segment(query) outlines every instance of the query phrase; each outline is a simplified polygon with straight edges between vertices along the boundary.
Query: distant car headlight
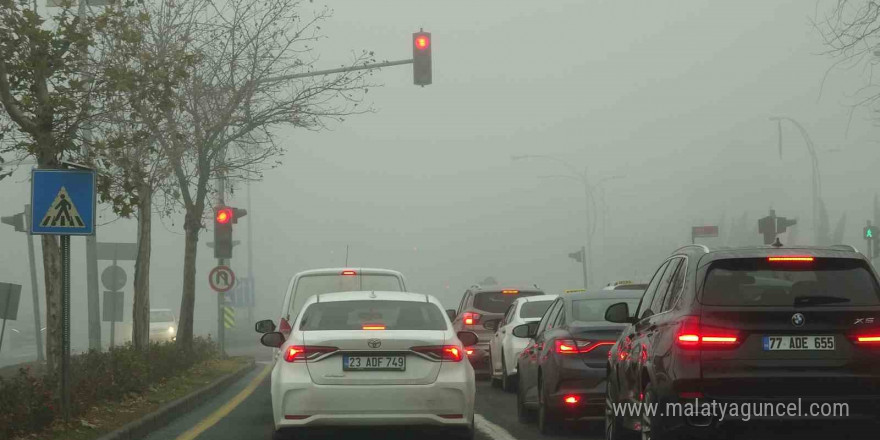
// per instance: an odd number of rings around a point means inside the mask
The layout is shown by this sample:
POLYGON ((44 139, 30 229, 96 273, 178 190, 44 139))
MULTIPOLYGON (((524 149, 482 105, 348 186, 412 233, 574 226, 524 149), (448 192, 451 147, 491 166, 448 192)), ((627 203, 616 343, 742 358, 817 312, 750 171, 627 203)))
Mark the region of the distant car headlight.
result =
POLYGON ((172 326, 168 328, 168 333, 173 335, 175 332, 175 328, 172 326))

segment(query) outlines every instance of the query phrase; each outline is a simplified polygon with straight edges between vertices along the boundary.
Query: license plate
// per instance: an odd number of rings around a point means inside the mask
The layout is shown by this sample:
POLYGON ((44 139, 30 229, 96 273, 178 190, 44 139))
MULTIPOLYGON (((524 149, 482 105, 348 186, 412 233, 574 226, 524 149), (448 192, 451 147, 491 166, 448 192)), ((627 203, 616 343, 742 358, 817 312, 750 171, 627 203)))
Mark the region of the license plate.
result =
POLYGON ((763 349, 766 351, 775 351, 779 350, 784 351, 809 351, 816 350, 831 351, 835 350, 835 340, 834 336, 764 336, 763 341, 763 349))
POLYGON ((343 358, 343 371, 405 371, 406 364, 404 355, 387 355, 371 356, 345 355, 343 358))

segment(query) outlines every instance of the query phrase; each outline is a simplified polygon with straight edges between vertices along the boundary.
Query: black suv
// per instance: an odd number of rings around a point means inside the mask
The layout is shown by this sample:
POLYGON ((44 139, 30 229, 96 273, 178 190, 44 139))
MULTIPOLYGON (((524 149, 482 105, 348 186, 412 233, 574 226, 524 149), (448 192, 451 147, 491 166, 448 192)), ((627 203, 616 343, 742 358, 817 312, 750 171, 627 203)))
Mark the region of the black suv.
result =
POLYGON ((626 302, 609 306, 605 319, 629 324, 609 353, 606 404, 606 439, 618 439, 639 430, 643 438, 664 439, 717 432, 729 421, 745 420, 745 411, 771 419, 842 417, 877 417, 880 396, 880 290, 876 274, 867 259, 852 247, 810 248, 771 247, 711 250, 701 245, 683 247, 663 262, 653 277, 636 310, 631 314, 626 302), (653 414, 647 410, 652 404, 657 409, 653 414), (687 406, 701 409, 688 413, 687 406), (713 401, 719 405, 703 410, 713 401), (846 409, 828 406, 846 404, 846 409))

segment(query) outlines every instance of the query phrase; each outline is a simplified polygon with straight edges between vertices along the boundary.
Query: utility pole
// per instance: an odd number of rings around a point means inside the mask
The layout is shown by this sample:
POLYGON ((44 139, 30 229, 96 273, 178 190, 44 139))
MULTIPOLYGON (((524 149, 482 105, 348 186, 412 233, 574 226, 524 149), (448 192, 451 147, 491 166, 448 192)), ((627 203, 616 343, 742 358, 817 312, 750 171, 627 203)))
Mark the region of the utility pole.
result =
MULTIPOLYGON (((248 325, 252 326, 254 322, 253 317, 253 313, 255 302, 255 285, 253 270, 253 217, 248 219, 247 232, 248 252, 247 256, 248 262, 248 267, 247 271, 248 275, 248 284, 246 287, 250 289, 250 297, 247 301, 254 301, 254 302, 248 302, 248 325)), ((247 212, 252 215, 251 194, 251 183, 248 181, 247 188, 247 212)))
POLYGON ((588 289, 588 275, 586 257, 586 246, 582 247, 581 252, 584 257, 582 260, 583 277, 584 283, 584 290, 588 289))

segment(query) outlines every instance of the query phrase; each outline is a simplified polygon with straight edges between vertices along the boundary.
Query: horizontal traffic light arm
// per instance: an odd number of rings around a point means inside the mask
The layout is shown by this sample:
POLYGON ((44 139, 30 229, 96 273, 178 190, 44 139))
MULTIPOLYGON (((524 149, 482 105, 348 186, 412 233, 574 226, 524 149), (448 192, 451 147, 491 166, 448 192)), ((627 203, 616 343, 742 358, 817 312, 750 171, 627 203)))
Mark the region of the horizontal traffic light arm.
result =
POLYGON ((258 81, 260 83, 267 83, 284 81, 292 79, 326 75, 353 71, 375 69, 399 65, 412 64, 414 59, 404 59, 406 60, 389 61, 378 63, 372 63, 326 70, 321 70, 266 78, 258 81))

